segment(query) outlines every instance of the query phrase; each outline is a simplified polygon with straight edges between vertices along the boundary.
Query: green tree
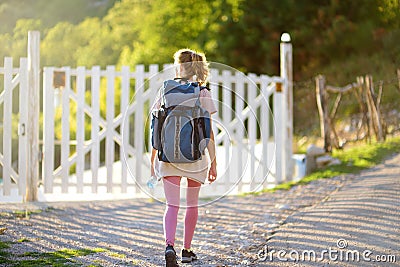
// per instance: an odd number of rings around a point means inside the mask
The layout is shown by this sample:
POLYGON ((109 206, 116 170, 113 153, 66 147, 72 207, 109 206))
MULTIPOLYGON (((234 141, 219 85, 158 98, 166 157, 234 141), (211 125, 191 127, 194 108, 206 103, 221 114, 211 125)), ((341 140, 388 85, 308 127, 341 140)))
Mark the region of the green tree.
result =
POLYGON ((76 31, 80 33, 84 33, 83 42, 77 49, 75 55, 75 60, 76 64, 82 66, 91 67, 94 65, 99 65, 103 67, 107 65, 115 65, 119 56, 119 45, 115 41, 113 32, 97 18, 89 18, 76 26, 76 31))
POLYGON ((82 42, 82 38, 74 30, 74 25, 68 22, 59 22, 56 26, 49 30, 46 36, 45 36, 41 45, 42 57, 42 64, 46 66, 75 66, 74 54, 77 49, 82 42))
POLYGON ((76 24, 88 17, 103 17, 114 4, 117 0, 50 0, 52 1, 46 0, 0 0, 0 33, 11 33, 18 19, 36 19, 41 20, 46 28, 50 28, 62 21, 67 21, 76 24))
MULTIPOLYGON (((164 63, 171 62, 173 52, 180 48, 189 47, 203 50, 207 40, 207 26, 208 18, 212 11, 211 7, 207 2, 201 1, 173 1, 167 2, 160 0, 155 0, 137 3, 130 12, 136 16, 132 16, 131 28, 133 32, 137 34, 130 44, 125 46, 119 62, 124 64, 129 63, 130 65, 156 63, 164 63)), ((122 3, 130 4, 131 1, 126 1, 122 3)))

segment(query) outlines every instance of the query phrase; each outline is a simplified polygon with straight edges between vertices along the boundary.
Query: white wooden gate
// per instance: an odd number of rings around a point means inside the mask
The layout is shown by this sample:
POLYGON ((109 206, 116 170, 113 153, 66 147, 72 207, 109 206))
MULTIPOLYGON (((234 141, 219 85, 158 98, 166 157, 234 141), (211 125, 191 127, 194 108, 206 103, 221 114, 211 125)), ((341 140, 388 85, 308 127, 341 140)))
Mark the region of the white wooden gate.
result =
MULTIPOLYGON (((43 107, 43 186, 41 195, 43 200, 84 199, 104 199, 139 196, 144 196, 145 184, 150 174, 150 141, 149 137, 150 109, 163 80, 173 76, 174 71, 171 65, 166 65, 160 72, 157 65, 150 65, 147 72, 144 65, 138 65, 133 72, 126 66, 117 71, 114 66, 108 66, 104 71, 97 66, 90 69, 79 67, 75 69, 44 67, 43 107)), ((210 87, 215 103, 219 110, 214 119, 218 159, 219 178, 212 192, 203 189, 203 195, 208 193, 247 192, 264 188, 282 181, 282 160, 276 160, 276 155, 283 155, 284 137, 275 131, 275 120, 283 121, 284 97, 282 91, 285 81, 282 77, 258 76, 253 74, 245 75, 237 71, 228 70, 220 71, 215 67, 211 71, 210 87), (270 111, 270 102, 273 103, 274 116, 270 111), (276 145, 282 146, 276 150, 276 145)))
POLYGON ((21 58, 19 62, 20 66, 16 68, 13 65, 13 59, 7 56, 4 60, 4 65, 0 69, 0 80, 2 80, 2 87, 0 84, 0 112, 1 116, 0 123, 0 182, 0 198, 2 201, 15 200, 21 201, 24 199, 26 190, 27 164, 27 137, 25 133, 25 126, 27 122, 28 114, 28 99, 26 95, 28 86, 28 67, 26 58, 21 58))

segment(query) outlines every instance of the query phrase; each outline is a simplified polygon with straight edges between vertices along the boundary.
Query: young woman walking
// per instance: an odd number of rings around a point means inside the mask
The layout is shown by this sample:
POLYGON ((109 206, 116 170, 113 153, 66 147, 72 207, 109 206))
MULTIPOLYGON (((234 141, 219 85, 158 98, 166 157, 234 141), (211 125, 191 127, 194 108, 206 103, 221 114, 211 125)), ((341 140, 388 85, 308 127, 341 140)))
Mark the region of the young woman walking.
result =
MULTIPOLYGON (((177 218, 180 205, 180 182, 182 177, 187 177, 186 211, 184 225, 184 239, 181 259, 183 263, 187 263, 197 259, 196 255, 191 249, 191 245, 198 217, 198 198, 201 185, 207 180, 211 183, 215 181, 217 176, 214 137, 211 126, 211 131, 210 140, 207 145, 209 157, 203 156, 202 159, 192 163, 170 163, 161 161, 156 157, 157 151, 153 148, 151 159, 151 174, 163 177, 163 182, 166 201, 166 208, 163 220, 164 232, 166 248, 165 253, 166 266, 178 266, 177 261, 176 253, 174 249, 177 223, 177 218)), ((181 78, 180 83, 195 82, 205 86, 209 72, 208 66, 205 55, 188 49, 181 49, 174 54, 174 58, 176 69, 176 78, 181 78)), ((215 113, 217 110, 212 100, 210 92, 206 89, 200 90, 200 105, 211 114, 215 113)), ((160 96, 154 107, 160 108, 160 96)))

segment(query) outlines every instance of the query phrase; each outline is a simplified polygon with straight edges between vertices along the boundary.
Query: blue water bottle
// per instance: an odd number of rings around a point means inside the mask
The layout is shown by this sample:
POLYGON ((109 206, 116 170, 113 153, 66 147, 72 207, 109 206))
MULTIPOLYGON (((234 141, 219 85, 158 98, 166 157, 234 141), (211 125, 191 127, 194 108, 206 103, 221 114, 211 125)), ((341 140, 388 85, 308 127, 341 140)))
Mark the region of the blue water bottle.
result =
POLYGON ((156 176, 151 176, 147 182, 147 187, 150 189, 154 189, 156 186, 158 182, 158 180, 156 176))

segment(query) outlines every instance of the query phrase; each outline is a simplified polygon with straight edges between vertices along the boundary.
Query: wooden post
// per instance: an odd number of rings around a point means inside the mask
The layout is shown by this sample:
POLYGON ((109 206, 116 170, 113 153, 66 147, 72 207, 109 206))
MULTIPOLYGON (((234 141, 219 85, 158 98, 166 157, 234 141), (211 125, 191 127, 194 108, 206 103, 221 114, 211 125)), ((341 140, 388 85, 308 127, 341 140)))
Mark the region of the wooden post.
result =
POLYGON ((370 104, 369 95, 369 90, 370 82, 367 75, 366 77, 365 75, 365 81, 364 92, 367 106, 368 112, 367 110, 368 125, 368 129, 370 137, 371 137, 373 132, 375 131, 374 126, 371 103, 370 104))
POLYGON ((321 136, 324 140, 324 148, 326 152, 331 152, 332 148, 330 134, 329 112, 327 103, 328 99, 327 93, 325 89, 325 77, 319 74, 316 78, 316 94, 317 104, 319 112, 320 122, 321 136))
POLYGON ((368 102, 369 119, 370 117, 371 124, 373 127, 377 140, 380 142, 384 140, 384 136, 382 128, 382 123, 381 119, 380 112, 377 107, 377 102, 376 97, 374 93, 372 76, 368 75, 367 75, 365 79, 366 83, 366 91, 368 99, 367 104, 368 102))
POLYGON ((27 94, 28 100, 28 118, 26 128, 26 132, 28 140, 27 149, 27 184, 25 200, 30 202, 37 201, 38 180, 39 174, 39 159, 40 155, 39 146, 39 132, 40 96, 40 32, 36 31, 28 31, 28 46, 27 50, 28 58, 28 90, 27 94))
POLYGON ((285 165, 283 166, 285 169, 285 175, 284 179, 291 180, 293 175, 293 171, 294 167, 292 163, 293 145, 293 84, 292 47, 290 35, 287 33, 283 33, 281 37, 280 52, 280 69, 281 77, 285 79, 284 89, 283 92, 285 100, 284 108, 285 112, 285 122, 284 133, 285 153, 284 151, 285 165))
POLYGON ((398 83, 398 89, 400 93, 400 69, 397 69, 397 73, 398 83))
MULTIPOLYGON (((354 91, 356 97, 359 104, 360 110, 362 113, 362 123, 360 128, 365 128, 366 134, 366 140, 369 141, 370 139, 370 135, 368 123, 368 114, 366 105, 364 99, 363 95, 364 89, 363 91, 364 85, 364 79, 362 76, 358 76, 360 77, 357 77, 357 84, 359 84, 359 88, 358 89, 354 91)), ((359 139, 359 131, 357 131, 357 139, 359 139)))
POLYGON ((333 141, 335 148, 342 148, 342 144, 340 142, 339 137, 335 129, 335 125, 334 122, 337 112, 342 97, 342 93, 340 91, 337 96, 332 110, 329 116, 330 127, 332 131, 334 137, 333 141))
POLYGON ((376 104, 377 114, 378 114, 382 133, 383 141, 386 140, 387 128, 387 124, 386 124, 384 116, 382 116, 380 109, 382 97, 383 91, 383 86, 384 82, 382 81, 380 81, 379 86, 379 92, 377 98, 376 104))

